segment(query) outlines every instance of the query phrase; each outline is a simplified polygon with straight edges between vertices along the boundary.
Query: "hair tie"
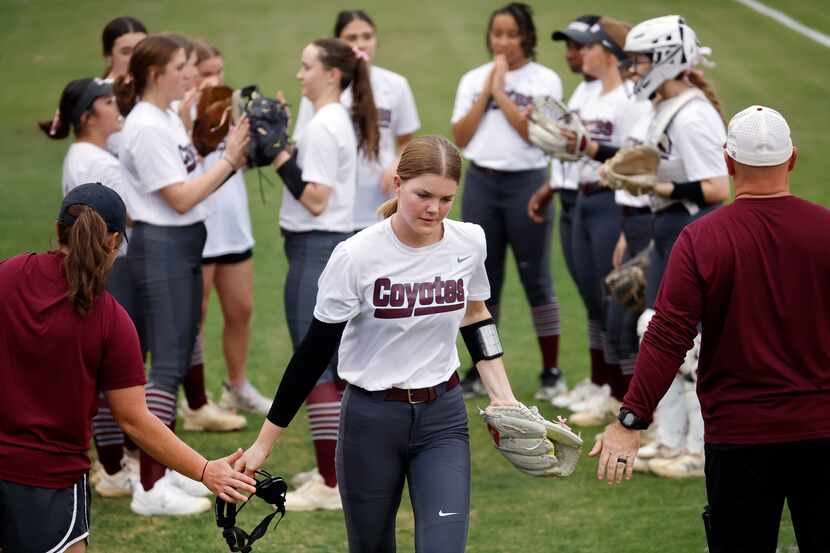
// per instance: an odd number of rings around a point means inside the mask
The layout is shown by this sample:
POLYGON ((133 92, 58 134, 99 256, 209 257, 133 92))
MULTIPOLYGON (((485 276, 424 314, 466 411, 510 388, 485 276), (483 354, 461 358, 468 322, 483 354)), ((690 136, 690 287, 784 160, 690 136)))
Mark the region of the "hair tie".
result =
POLYGON ((368 62, 369 58, 368 54, 355 46, 354 47, 353 45, 352 50, 355 56, 358 60, 362 60, 368 62))
POLYGON ((60 109, 58 108, 55 112, 51 124, 49 131, 49 136, 55 136, 55 135, 60 124, 60 109))

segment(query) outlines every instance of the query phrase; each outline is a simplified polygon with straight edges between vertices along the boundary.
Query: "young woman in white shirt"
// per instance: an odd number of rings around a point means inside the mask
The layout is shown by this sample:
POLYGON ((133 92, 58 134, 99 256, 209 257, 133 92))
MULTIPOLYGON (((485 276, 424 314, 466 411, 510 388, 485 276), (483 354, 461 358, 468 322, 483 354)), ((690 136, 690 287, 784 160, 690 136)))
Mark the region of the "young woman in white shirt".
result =
MULTIPOLYGON (((249 125, 244 120, 230 133, 223 161, 202 172, 198 170, 196 153, 182 124, 169 109, 172 102, 183 98, 186 84, 183 73, 187 59, 179 42, 167 36, 148 36, 137 45, 130 60, 129 79, 119 78, 116 85, 130 110, 125 121, 119 158, 131 178, 126 197, 135 224, 127 257, 128 266, 141 292, 147 324, 147 341, 152 360, 146 397, 151 411, 172 428, 175 421, 178 388, 189 366, 193 345, 198 332, 202 297, 201 259, 206 233, 203 222, 207 212, 201 203, 245 163, 245 149, 249 140, 249 125)), ((141 452, 141 484, 135 486, 131 508, 141 515, 181 515, 200 511, 204 506, 198 499, 180 492, 171 482, 175 475, 165 476, 165 467, 141 452)))
MULTIPOLYGON (((72 81, 63 89, 58 110, 52 120, 41 122, 39 126, 49 138, 57 140, 64 139, 72 132, 75 138, 64 159, 62 170, 62 195, 66 196, 74 188, 86 183, 99 182, 124 196, 128 183, 121 164, 106 148, 109 139, 121 130, 121 118, 110 83, 101 79, 85 78, 72 81)), ((133 456, 124 455, 124 447, 131 445, 130 449, 135 450, 114 418, 104 393, 99 395, 98 411, 91 422, 98 461, 90 476, 90 482, 102 497, 131 496, 133 483, 138 479, 137 450, 133 456)), ((126 311, 135 325, 142 351, 146 351, 146 343, 142 303, 128 270, 125 257, 127 245, 124 240, 106 281, 108 291, 126 311)))
MULTIPOLYGON (((548 181, 548 158, 540 149, 529 143, 524 112, 539 97, 562 98, 561 81, 555 72, 535 62, 536 34, 530 7, 520 3, 511 3, 492 12, 487 29, 486 46, 493 60, 465 74, 459 84, 452 116, 452 129, 455 142, 471 162, 465 178, 465 189, 461 208, 463 220, 480 224, 488 237, 487 273, 493 292, 487 306, 497 321, 508 245, 513 251, 521 281, 531 310, 542 359, 540 385, 546 395, 564 384, 558 366, 559 336, 559 304, 555 295, 550 267, 550 254, 553 226, 553 211, 548 209, 542 223, 533 222, 527 216, 527 204, 539 185, 548 181)), ((473 367, 465 378, 463 385, 467 396, 484 392, 473 367)))
MULTIPOLYGON (((368 58, 365 53, 337 38, 317 39, 303 49, 300 69, 297 75, 304 96, 314 105, 314 115, 299 136, 295 152, 282 151, 276 158, 275 166, 284 183, 280 220, 288 266, 284 297, 287 322, 293 345, 296 350, 312 322, 318 280, 335 246, 353 234, 358 154, 376 161, 379 151, 377 115, 370 83, 368 58), (350 86, 353 99, 350 109, 344 106, 340 96, 350 86)), ((322 478, 312 478, 287 496, 286 508, 292 510, 341 509, 334 462, 342 385, 337 378, 335 358, 308 397, 308 413, 318 470, 322 478)))
POLYGON ((350 552, 395 551, 395 520, 405 481, 415 512, 415 551, 463 552, 469 525, 471 467, 466 409, 455 370, 460 366, 455 342, 459 331, 477 345, 481 332, 494 337, 492 354, 482 357, 480 351, 470 347, 492 404, 516 404, 502 361, 495 325, 485 305, 490 290, 484 264, 487 250, 484 232, 478 225, 445 219, 458 192, 461 163, 457 150, 443 137, 429 136, 414 138, 403 151, 395 178, 396 197, 382 208, 387 219, 338 244, 321 277, 312 324, 285 371, 270 412, 256 441, 234 468, 249 473, 263 465, 281 435, 339 347, 339 375, 348 382, 343 401, 337 453, 337 466, 350 552))
MULTIPOLYGON (((378 156, 373 160, 365 155, 359 155, 354 216, 355 230, 361 230, 377 222, 379 218, 376 210, 392 193, 392 179, 399 150, 406 145, 420 127, 420 122, 413 94, 406 78, 396 73, 373 64, 377 51, 378 41, 376 24, 364 10, 345 10, 338 13, 335 23, 333 36, 342 39, 366 54, 370 68, 370 79, 374 101, 378 112, 379 144, 378 156)), ((301 100, 294 133, 295 140, 299 137, 313 114, 313 105, 304 96, 301 100)), ((341 95, 341 100, 348 108, 352 101, 352 90, 348 87, 341 95)))

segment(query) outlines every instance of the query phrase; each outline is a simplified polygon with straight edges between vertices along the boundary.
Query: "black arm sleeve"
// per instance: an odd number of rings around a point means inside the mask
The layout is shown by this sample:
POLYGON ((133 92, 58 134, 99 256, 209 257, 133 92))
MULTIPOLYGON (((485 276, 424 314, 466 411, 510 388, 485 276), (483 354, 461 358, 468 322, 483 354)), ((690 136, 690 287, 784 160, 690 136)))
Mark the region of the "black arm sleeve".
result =
POLYGON ((672 199, 689 200, 700 206, 706 205, 700 181, 691 181, 689 182, 674 182, 674 187, 670 196, 672 199))
POLYGON ((292 195, 295 199, 299 200, 304 190, 308 183, 302 180, 302 172, 297 163, 297 150, 295 149, 292 155, 277 171, 277 172, 292 195))
POLYGON ((594 160, 601 162, 603 162, 609 159, 615 155, 619 150, 619 148, 612 146, 603 144, 599 144, 595 155, 594 156, 594 160))
POLYGON ((322 322, 314 318, 308 331, 290 360, 276 393, 267 418, 272 423, 283 428, 287 427, 327 367, 338 347, 347 322, 332 324, 322 322))

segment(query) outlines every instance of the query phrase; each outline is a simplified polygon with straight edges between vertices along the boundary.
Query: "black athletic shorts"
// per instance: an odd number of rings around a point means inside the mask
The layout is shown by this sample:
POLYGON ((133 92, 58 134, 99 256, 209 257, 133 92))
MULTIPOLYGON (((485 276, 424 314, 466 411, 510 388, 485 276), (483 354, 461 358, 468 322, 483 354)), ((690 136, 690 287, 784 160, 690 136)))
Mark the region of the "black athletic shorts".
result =
POLYGON ((252 249, 245 250, 247 251, 236 253, 232 253, 211 257, 202 257, 202 265, 215 264, 230 265, 240 263, 251 258, 253 254, 252 249))
POLYGON ((72 487, 61 489, 52 489, 23 485, 0 480, 0 550, 4 553, 61 553, 79 541, 88 539, 90 524, 90 492, 87 476, 85 475, 72 487))

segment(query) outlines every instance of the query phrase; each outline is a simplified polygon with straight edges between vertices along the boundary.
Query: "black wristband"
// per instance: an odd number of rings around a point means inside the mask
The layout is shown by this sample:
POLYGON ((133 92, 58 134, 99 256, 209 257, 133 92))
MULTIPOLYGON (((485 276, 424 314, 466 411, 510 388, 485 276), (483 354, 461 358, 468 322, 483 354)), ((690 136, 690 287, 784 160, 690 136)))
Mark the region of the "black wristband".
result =
POLYGON ((609 159, 615 155, 619 151, 618 147, 602 144, 598 144, 597 150, 594 156, 594 160, 601 162, 603 162, 609 159))
POLYGON ((293 355, 279 385, 267 417, 270 422, 283 428, 287 427, 327 367, 340 344, 340 339, 347 323, 346 322, 329 324, 314 318, 305 336, 293 355))
POLYGON ((502 356, 503 352, 494 318, 486 319, 460 328, 461 334, 471 356, 474 365, 483 360, 491 360, 502 356))
POLYGON ((691 181, 687 182, 673 182, 674 187, 670 196, 672 199, 689 200, 700 206, 706 205, 700 181, 691 181))
POLYGON ((297 156, 297 150, 295 150, 291 157, 277 170, 278 175, 281 177, 286 187, 295 199, 299 200, 304 190, 308 183, 302 180, 302 172, 298 165, 296 160, 297 156))
POLYGON ((643 430, 648 429, 649 423, 640 418, 632 411, 624 407, 621 407, 619 412, 618 419, 621 424, 626 428, 632 430, 643 430))

